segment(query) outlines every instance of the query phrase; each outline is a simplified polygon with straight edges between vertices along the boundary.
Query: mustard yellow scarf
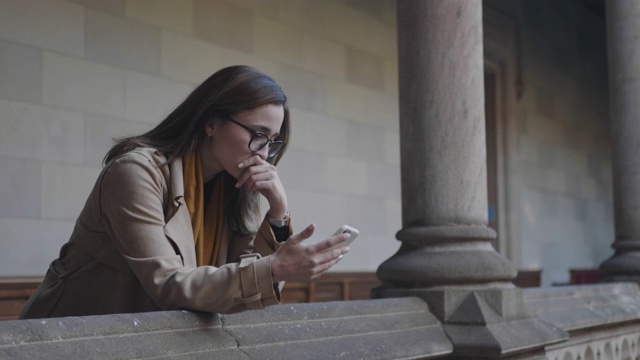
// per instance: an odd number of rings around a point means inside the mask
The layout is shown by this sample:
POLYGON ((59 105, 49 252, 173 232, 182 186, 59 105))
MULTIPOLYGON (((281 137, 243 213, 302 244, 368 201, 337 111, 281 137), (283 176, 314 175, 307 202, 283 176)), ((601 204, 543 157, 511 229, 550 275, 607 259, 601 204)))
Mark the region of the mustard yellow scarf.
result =
POLYGON ((197 266, 207 265, 220 266, 216 262, 220 253, 223 240, 224 220, 224 177, 219 175, 214 185, 214 188, 205 207, 204 184, 200 154, 196 150, 193 154, 183 157, 183 164, 185 199, 190 215, 193 230, 196 254, 197 266))

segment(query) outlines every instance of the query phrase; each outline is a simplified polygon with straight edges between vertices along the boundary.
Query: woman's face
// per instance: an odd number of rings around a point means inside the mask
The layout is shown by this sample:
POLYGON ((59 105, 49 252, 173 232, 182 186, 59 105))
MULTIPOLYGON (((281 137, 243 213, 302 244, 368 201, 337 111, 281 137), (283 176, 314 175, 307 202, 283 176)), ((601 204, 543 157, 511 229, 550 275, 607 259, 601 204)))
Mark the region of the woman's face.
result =
MULTIPOLYGON (((248 146, 253 134, 239 125, 227 120, 217 118, 208 122, 205 127, 207 137, 201 149, 201 155, 203 175, 205 182, 210 180, 220 172, 224 170, 235 178, 239 177, 243 170, 236 165, 256 154, 266 161, 267 157, 268 145, 256 152, 252 152, 248 146)), ((279 105, 268 104, 251 109, 240 111, 229 116, 234 120, 256 131, 264 133, 271 139, 275 139, 279 134, 284 118, 284 111, 283 106, 279 105)))

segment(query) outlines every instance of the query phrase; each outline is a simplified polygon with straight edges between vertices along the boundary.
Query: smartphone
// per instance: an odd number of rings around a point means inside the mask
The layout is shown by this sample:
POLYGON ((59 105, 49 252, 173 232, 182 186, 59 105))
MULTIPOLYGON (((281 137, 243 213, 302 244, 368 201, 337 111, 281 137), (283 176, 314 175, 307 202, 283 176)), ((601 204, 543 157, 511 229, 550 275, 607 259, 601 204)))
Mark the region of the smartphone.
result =
POLYGON ((325 251, 328 251, 341 248, 349 245, 357 238, 359 234, 358 230, 352 227, 347 225, 343 225, 337 230, 336 231, 332 236, 334 236, 345 233, 349 233, 350 234, 350 238, 345 241, 335 245, 325 251))

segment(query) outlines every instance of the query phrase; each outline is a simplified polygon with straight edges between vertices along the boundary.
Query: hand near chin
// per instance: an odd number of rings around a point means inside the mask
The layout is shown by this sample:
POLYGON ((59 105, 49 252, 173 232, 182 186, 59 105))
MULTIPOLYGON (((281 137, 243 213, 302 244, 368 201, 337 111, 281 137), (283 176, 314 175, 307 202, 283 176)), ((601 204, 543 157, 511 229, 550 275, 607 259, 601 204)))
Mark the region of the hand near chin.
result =
POLYGON ((275 253, 271 255, 271 269, 274 283, 281 281, 306 281, 318 278, 325 272, 340 261, 342 255, 348 252, 349 248, 345 246, 337 249, 329 250, 332 246, 348 240, 349 234, 341 234, 330 237, 315 244, 306 245, 303 241, 311 237, 315 229, 315 225, 311 224, 301 232, 290 237, 275 253))
POLYGON ((286 193, 277 173, 276 167, 263 159, 258 155, 254 155, 238 164, 238 168, 243 169, 242 174, 237 178, 236 188, 243 188, 249 193, 257 191, 267 199, 270 207, 269 212, 269 216, 275 218, 284 218, 287 212, 287 200, 286 193))

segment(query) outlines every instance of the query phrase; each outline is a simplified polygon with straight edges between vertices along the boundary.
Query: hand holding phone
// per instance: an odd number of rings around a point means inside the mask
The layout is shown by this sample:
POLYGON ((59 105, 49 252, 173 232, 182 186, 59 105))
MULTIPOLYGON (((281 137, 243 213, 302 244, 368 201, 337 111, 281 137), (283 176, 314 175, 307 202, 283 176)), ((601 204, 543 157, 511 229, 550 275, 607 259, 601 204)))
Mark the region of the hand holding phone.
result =
POLYGON ((346 233, 350 234, 350 238, 345 241, 335 245, 325 251, 328 251, 341 248, 349 245, 357 238, 359 234, 358 230, 352 227, 347 225, 343 225, 337 230, 336 231, 332 236, 336 236, 341 234, 346 233))

